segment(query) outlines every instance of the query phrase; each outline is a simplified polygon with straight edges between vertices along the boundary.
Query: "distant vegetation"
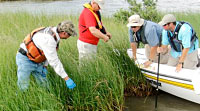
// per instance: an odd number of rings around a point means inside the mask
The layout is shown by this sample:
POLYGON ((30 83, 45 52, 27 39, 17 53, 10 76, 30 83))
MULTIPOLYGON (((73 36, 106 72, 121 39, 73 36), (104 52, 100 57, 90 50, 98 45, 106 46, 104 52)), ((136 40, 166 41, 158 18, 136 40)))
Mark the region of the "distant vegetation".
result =
POLYGON ((157 0, 142 0, 142 2, 138 2, 138 0, 127 0, 127 2, 128 2, 130 6, 129 5, 129 10, 121 9, 117 12, 114 14, 114 18, 118 20, 119 21, 127 22, 128 17, 129 17, 134 14, 139 14, 141 17, 142 18, 156 22, 158 22, 161 18, 161 17, 157 10, 156 9, 156 4, 157 0))

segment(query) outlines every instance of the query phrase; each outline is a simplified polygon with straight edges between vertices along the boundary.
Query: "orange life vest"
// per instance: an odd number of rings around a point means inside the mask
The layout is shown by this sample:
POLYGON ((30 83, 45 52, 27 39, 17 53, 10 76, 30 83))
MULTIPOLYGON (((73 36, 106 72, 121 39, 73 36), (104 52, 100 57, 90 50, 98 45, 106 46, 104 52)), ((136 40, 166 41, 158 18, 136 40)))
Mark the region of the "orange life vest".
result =
MULTIPOLYGON (((43 51, 36 47, 35 43, 33 42, 33 38, 32 40, 34 34, 45 29, 45 27, 41 27, 39 28, 38 28, 34 30, 29 34, 25 37, 24 42, 27 49, 27 56, 30 60, 35 62, 38 63, 44 62, 46 59, 46 58, 43 51)), ((54 36, 53 36, 53 32, 52 35, 56 41, 57 41, 57 38, 54 36)))

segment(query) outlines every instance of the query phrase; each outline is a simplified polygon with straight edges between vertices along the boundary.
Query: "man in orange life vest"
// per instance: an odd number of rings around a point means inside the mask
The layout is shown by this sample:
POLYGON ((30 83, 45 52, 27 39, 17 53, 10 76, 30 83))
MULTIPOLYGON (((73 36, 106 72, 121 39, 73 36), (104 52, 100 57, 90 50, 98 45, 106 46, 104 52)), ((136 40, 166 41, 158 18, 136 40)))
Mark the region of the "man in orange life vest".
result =
POLYGON ((17 83, 20 90, 24 91, 28 89, 30 78, 31 72, 35 78, 37 83, 42 86, 44 87, 48 87, 46 75, 47 75, 47 71, 46 67, 49 63, 50 64, 58 75, 65 80, 66 84, 69 89, 73 89, 76 85, 73 81, 67 74, 64 69, 62 64, 59 59, 57 55, 57 52, 59 44, 60 39, 66 39, 70 37, 71 36, 75 36, 78 34, 75 32, 74 25, 69 21, 63 21, 56 26, 58 27, 42 27, 34 30, 29 34, 27 36, 24 40, 24 42, 20 44, 20 47, 18 52, 16 56, 16 61, 18 68, 17 73, 18 79, 17 83))
POLYGON ((80 15, 79 22, 79 38, 77 42, 77 44, 79 55, 79 61, 81 60, 90 59, 90 60, 94 57, 96 57, 97 49, 97 45, 99 41, 99 39, 103 39, 105 43, 106 41, 107 43, 110 38, 111 38, 111 34, 105 30, 105 28, 102 24, 101 20, 101 16, 99 11, 102 7, 104 3, 104 0, 91 0, 90 3, 83 4, 84 8, 80 15))

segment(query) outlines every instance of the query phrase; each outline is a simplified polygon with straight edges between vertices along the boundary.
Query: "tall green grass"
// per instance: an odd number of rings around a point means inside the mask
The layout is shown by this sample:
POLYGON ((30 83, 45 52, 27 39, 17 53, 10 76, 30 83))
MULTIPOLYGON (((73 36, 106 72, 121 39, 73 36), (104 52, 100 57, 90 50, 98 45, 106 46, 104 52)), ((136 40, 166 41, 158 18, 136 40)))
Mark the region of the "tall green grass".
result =
POLYGON ((17 67, 15 61, 16 53, 19 47, 19 44, 23 41, 24 37, 34 29, 41 26, 56 26, 60 21, 67 20, 71 20, 78 27, 78 17, 57 15, 31 15, 27 13, 20 12, 18 13, 14 13, 0 14, 0 44, 1 42, 0 49, 0 67, 1 65, 0 74, 0 110, 5 110, 9 111, 16 110, 57 110, 55 111, 64 110, 122 110, 124 102, 124 89, 127 81, 134 80, 140 81, 137 79, 127 79, 130 78, 135 78, 132 76, 135 68, 134 63, 133 63, 126 54, 126 50, 123 50, 129 47, 129 44, 127 36, 127 27, 120 23, 116 23, 110 18, 105 18, 105 24, 109 32, 113 33, 113 39, 107 43, 99 42, 99 49, 98 56, 95 62, 91 63, 87 63, 84 68, 80 68, 78 64, 78 53, 76 43, 78 37, 72 37, 67 40, 61 40, 60 49, 58 52, 61 60, 65 68, 69 75, 75 82, 78 86, 73 90, 67 89, 63 79, 57 76, 51 67, 47 67, 49 71, 48 78, 50 86, 49 90, 44 89, 38 86, 32 76, 29 89, 27 92, 23 93, 19 91, 16 84, 17 82, 17 67), (113 52, 113 48, 119 49, 121 55, 117 55, 113 52), (121 33, 117 33, 120 29, 121 33), (131 64, 127 64, 126 60, 131 64), (116 24, 118 28, 114 25, 116 24))
MULTIPOLYGON (((52 68, 48 66, 48 78, 50 86, 49 90, 39 87, 31 76, 31 80, 29 90, 24 93, 19 91, 17 84, 17 67, 15 61, 15 56, 20 44, 26 35, 36 28, 42 26, 56 26, 60 21, 67 20, 71 20, 78 27, 78 16, 50 15, 41 14, 39 15, 32 15, 22 12, 17 13, 12 13, 0 14, 0 60, 0 110, 13 111, 43 110, 51 110, 55 111, 66 110, 94 110, 113 111, 111 110, 120 111, 124 109, 124 99, 125 91, 130 92, 135 95, 147 95, 151 89, 147 86, 143 77, 139 70, 129 58, 126 53, 126 49, 129 48, 129 39, 126 24, 114 21, 113 18, 103 18, 103 22, 108 30, 113 36, 111 40, 107 43, 100 41, 98 48, 98 55, 96 61, 90 63, 86 63, 83 68, 78 66, 78 53, 76 44, 78 37, 72 37, 66 40, 61 40, 60 48, 58 54, 68 74, 75 82, 78 86, 73 90, 67 89, 63 79, 56 75, 52 68), (113 49, 117 49, 119 52, 114 52, 113 49)), ((200 21, 193 22, 194 18, 199 18, 199 15, 195 15, 190 14, 188 18, 184 15, 178 15, 178 18, 183 18, 191 22, 192 25, 197 29, 200 21)), ((200 33, 199 29, 196 33, 200 33)))

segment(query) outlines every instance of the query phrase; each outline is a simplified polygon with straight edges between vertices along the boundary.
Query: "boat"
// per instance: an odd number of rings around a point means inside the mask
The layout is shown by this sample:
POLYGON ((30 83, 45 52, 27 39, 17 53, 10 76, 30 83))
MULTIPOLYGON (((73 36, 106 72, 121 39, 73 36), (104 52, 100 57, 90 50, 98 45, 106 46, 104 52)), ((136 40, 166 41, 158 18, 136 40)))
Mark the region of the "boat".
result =
MULTIPOLYGON (((161 90, 168 93, 176 96, 190 101, 195 103, 200 104, 200 68, 194 69, 196 70, 186 69, 182 68, 180 72, 177 72, 175 71, 176 67, 170 66, 169 66, 166 64, 159 64, 159 79, 157 84, 157 74, 158 63, 152 63, 149 67, 145 68, 144 69, 143 63, 148 60, 147 59, 145 55, 145 50, 144 48, 141 48, 137 49, 137 55, 136 53, 137 59, 135 62, 137 65, 141 70, 145 77, 150 83, 153 87, 157 87, 155 86, 158 85, 159 90, 161 90)), ((127 53, 130 58, 133 58, 132 49, 127 49, 127 53)), ((200 52, 200 49, 197 51, 200 52)))

